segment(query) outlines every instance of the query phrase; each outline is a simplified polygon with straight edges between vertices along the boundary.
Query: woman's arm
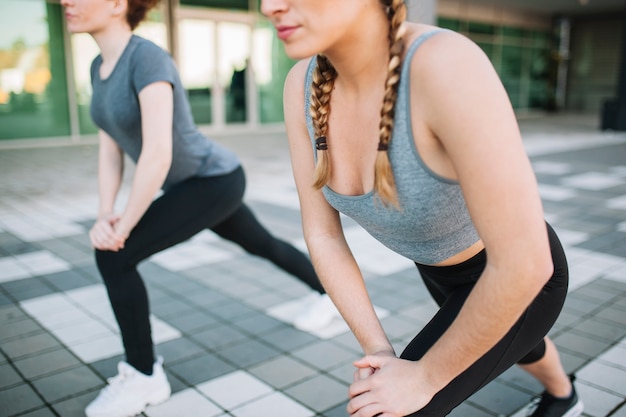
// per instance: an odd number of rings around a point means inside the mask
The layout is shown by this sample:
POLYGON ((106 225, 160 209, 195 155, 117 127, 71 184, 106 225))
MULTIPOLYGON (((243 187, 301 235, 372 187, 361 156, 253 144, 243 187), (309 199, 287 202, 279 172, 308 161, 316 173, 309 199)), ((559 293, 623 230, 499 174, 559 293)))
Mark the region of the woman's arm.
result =
POLYGON ((314 156, 304 117, 304 80, 307 62, 300 62, 292 69, 287 78, 284 91, 284 111, 291 156, 292 167, 300 201, 304 236, 315 269, 324 287, 367 354, 385 353, 393 355, 393 349, 382 328, 371 303, 361 273, 349 248, 344 236, 338 212, 327 203, 321 191, 313 189, 314 156))
POLYGON ((139 94, 139 98, 142 121, 142 148, 133 178, 128 201, 115 226, 115 232, 120 240, 125 241, 132 230, 144 214, 163 184, 171 165, 172 155, 173 94, 172 85, 166 82, 155 82, 143 88, 139 94))
POLYGON ((99 145, 98 178, 99 201, 98 218, 106 217, 114 212, 114 207, 117 195, 119 191, 124 170, 124 157, 123 152, 114 140, 107 134, 101 130, 99 132, 99 145))
POLYGON ((542 207, 534 175, 524 149, 514 113, 505 90, 488 59, 476 45, 457 34, 439 34, 423 44, 415 54, 411 69, 411 101, 414 125, 421 130, 415 134, 417 145, 424 144, 418 137, 425 134, 435 139, 433 149, 440 147, 443 158, 433 158, 431 168, 442 175, 458 179, 474 223, 488 254, 486 267, 456 319, 444 334, 419 361, 413 362, 372 358, 365 358, 359 365, 378 368, 373 377, 353 384, 351 394, 355 396, 348 408, 354 415, 365 416, 371 410, 385 411, 391 415, 405 415, 423 408, 434 395, 488 351, 508 332, 550 277, 553 269, 542 207))
POLYGON ((420 78, 416 86, 424 91, 424 105, 426 123, 444 148, 459 181, 472 219, 488 253, 486 268, 454 323, 422 360, 430 380, 439 390, 468 367, 498 342, 519 318, 551 276, 553 269, 544 216, 535 176, 523 146, 515 115, 506 92, 489 60, 475 44, 457 34, 443 34, 433 38, 433 42, 424 44, 424 51, 433 61, 423 65, 415 65, 412 71, 412 79, 420 78), (450 50, 459 51, 455 54, 443 53, 450 50))
POLYGON ((122 150, 110 136, 100 129, 99 134, 98 167, 98 186, 99 202, 97 218, 89 234, 91 243, 94 248, 102 250, 115 250, 119 249, 113 227, 119 218, 114 211, 115 202, 121 185, 124 168, 124 156, 122 150))

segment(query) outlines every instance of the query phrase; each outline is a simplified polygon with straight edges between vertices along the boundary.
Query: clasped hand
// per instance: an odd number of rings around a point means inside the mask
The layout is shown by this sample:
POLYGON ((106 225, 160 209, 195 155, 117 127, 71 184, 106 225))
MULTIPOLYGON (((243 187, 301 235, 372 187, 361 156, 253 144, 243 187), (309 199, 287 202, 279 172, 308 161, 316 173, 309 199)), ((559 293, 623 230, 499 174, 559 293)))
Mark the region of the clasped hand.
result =
POLYGON ((89 233, 90 240, 93 247, 99 250, 118 251, 123 248, 127 237, 126 234, 123 234, 116 230, 116 226, 120 220, 120 216, 115 213, 99 218, 92 227, 89 233))
POLYGON ((430 387, 424 373, 422 363, 397 358, 390 353, 369 355, 353 363, 358 368, 354 375, 354 380, 349 389, 350 400, 347 407, 349 415, 355 417, 403 417, 420 410, 430 402, 436 391, 430 387))

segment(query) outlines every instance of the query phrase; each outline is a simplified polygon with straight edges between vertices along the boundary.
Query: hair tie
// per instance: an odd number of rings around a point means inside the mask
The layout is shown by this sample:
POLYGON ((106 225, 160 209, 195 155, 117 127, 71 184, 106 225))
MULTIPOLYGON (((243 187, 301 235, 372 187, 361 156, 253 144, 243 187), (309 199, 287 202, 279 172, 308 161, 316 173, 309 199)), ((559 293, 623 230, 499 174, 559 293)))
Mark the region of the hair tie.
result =
POLYGON ((380 141, 378 145, 378 151, 387 151, 389 146, 388 147, 388 143, 383 143, 385 142, 380 141))
POLYGON ((320 137, 318 137, 315 141, 315 145, 317 150, 327 150, 328 148, 325 135, 320 137))

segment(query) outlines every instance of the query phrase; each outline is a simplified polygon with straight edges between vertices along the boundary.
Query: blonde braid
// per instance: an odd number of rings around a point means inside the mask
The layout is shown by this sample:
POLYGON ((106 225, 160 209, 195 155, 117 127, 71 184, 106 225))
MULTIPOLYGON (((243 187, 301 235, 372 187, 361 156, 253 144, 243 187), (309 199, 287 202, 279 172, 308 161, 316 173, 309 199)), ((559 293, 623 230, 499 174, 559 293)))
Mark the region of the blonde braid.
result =
MULTIPOLYGON (((379 128, 379 138, 378 153, 375 165, 375 181, 374 188, 383 203, 399 207, 393 174, 387 151, 389 146, 393 129, 394 109, 399 84, 402 60, 402 55, 404 51, 404 22, 406 18, 406 7, 403 0, 382 0, 389 22, 389 39, 390 51, 387 78, 385 84, 385 90, 379 128)), ((319 189, 327 183, 331 174, 331 165, 328 155, 326 139, 330 109, 330 98, 337 73, 331 63, 323 55, 317 55, 317 64, 313 74, 310 112, 316 136, 316 148, 319 151, 314 176, 314 188, 319 189)))
POLYGON ((378 151, 375 166, 375 173, 374 188, 384 204, 390 204, 399 207, 393 173, 387 151, 390 143, 394 125, 395 105, 399 85, 402 61, 402 55, 404 51, 404 36, 405 30, 404 23, 407 11, 403 0, 385 0, 385 5, 390 24, 389 35, 390 52, 387 78, 385 84, 385 90, 381 115, 378 151))
POLYGON ((315 169, 313 185, 315 189, 320 189, 329 181, 331 173, 331 168, 330 159, 327 153, 326 137, 328 128, 328 120, 330 113, 330 99, 337 73, 328 59, 322 55, 318 55, 316 68, 313 73, 310 112, 315 133, 316 139, 316 150, 322 152, 317 152, 317 164, 315 169))

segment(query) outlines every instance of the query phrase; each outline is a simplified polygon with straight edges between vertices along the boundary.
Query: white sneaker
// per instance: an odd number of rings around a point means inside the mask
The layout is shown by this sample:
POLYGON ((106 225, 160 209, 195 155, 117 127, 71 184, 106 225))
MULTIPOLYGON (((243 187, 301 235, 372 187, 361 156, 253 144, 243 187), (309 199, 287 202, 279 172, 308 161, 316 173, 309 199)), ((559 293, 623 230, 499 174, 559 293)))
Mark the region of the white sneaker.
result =
POLYGON ((293 322, 294 326, 299 329, 305 331, 313 331, 318 330, 328 325, 337 317, 342 317, 327 294, 315 294, 310 296, 311 300, 307 296, 307 305, 295 318, 293 322))
POLYGON ((153 374, 148 376, 138 371, 126 362, 119 362, 118 367, 118 375, 108 379, 108 384, 90 404, 85 408, 86 417, 132 417, 144 411, 147 405, 155 405, 165 401, 170 397, 171 389, 162 366, 162 358, 158 358, 153 367, 153 374))

